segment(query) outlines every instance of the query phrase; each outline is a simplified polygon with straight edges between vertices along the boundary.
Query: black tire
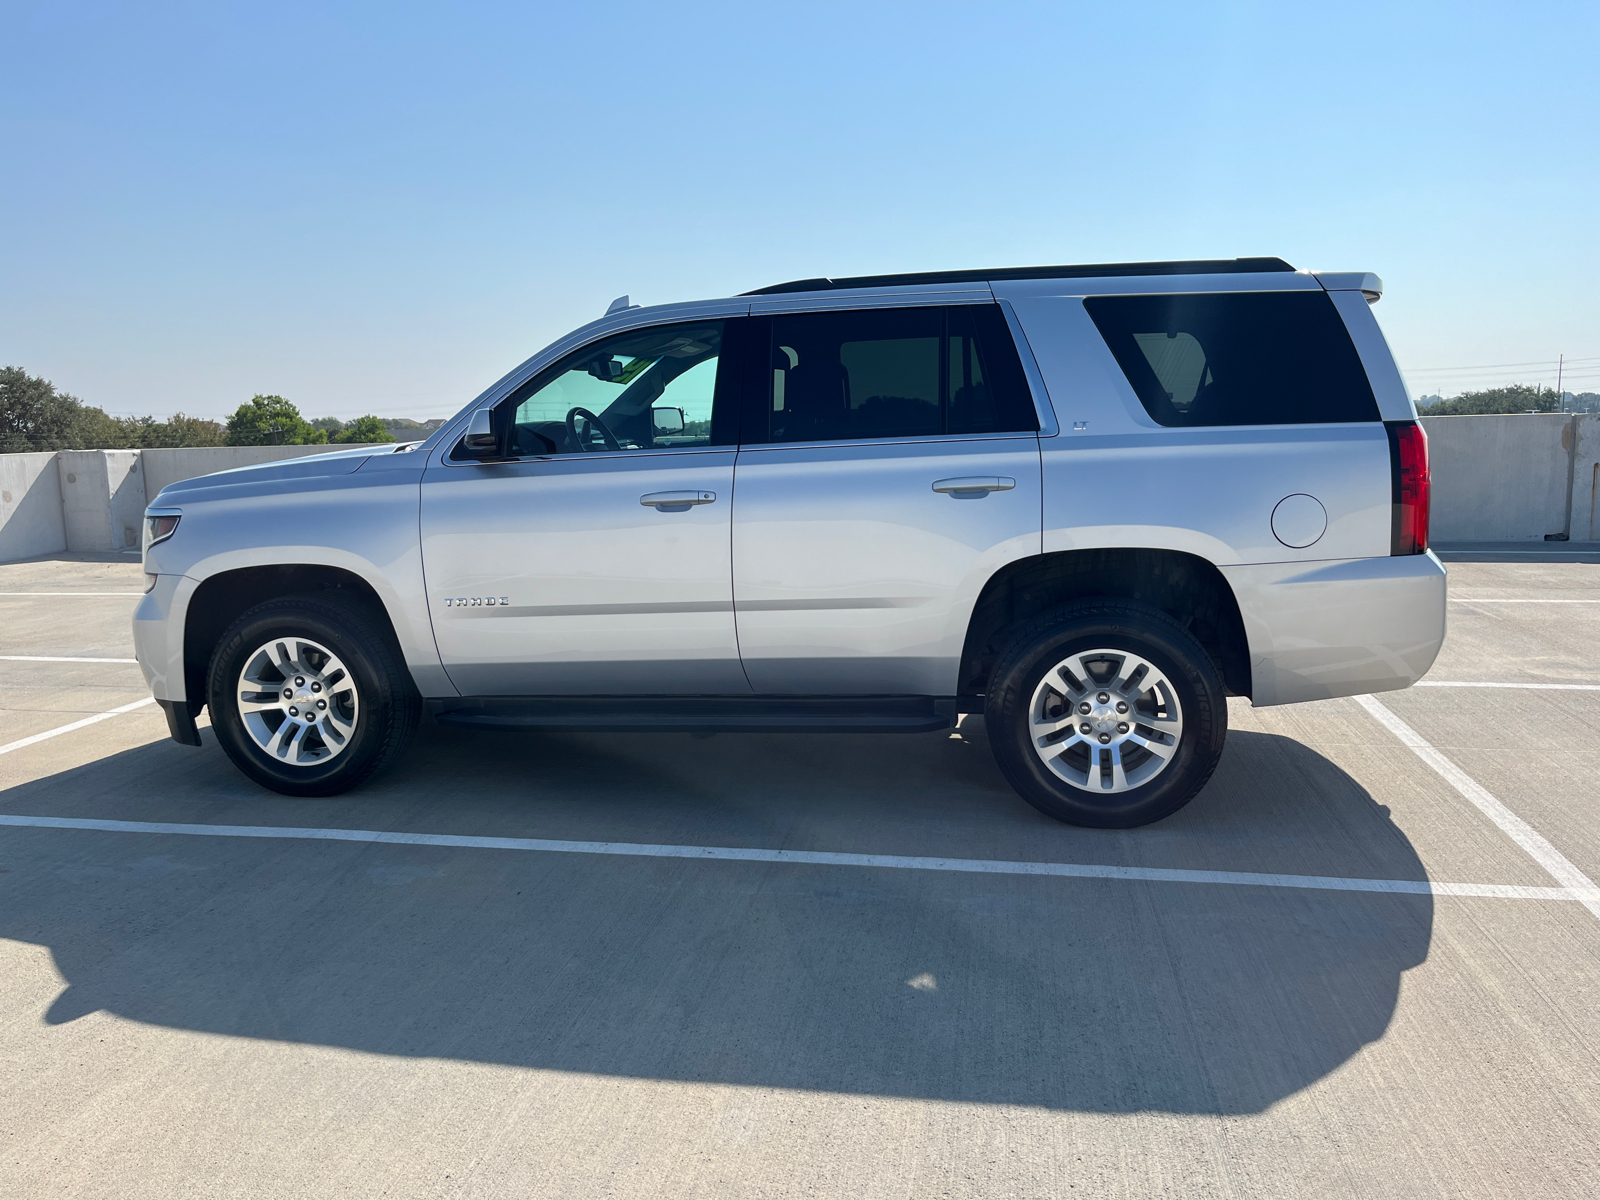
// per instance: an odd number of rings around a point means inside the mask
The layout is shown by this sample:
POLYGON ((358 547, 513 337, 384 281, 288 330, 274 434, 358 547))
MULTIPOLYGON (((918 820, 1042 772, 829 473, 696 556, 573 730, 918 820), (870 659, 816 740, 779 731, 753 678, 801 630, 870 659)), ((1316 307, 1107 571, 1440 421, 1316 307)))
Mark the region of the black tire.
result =
POLYGON ((334 591, 283 597, 264 602, 242 615, 224 634, 213 652, 208 673, 207 695, 213 729, 222 748, 242 772, 267 788, 293 796, 330 796, 349 791, 394 762, 404 750, 420 719, 422 703, 390 630, 367 607, 334 591), (299 637, 321 644, 340 659, 353 679, 360 704, 359 717, 346 745, 324 763, 296 766, 274 759, 249 734, 240 713, 235 690, 249 657, 274 638, 299 637))
MULTIPOLYGON (((1013 630, 998 661, 986 697, 985 720, 992 749, 1003 774, 1024 799, 1045 814, 1071 825, 1127 829, 1164 819, 1190 801, 1209 780, 1221 756, 1227 729, 1226 695, 1217 669, 1201 646, 1170 615, 1132 601, 1089 600, 1067 604, 1013 630), (1170 758, 1145 782, 1121 791, 1100 794, 1080 782, 1076 787, 1050 768, 1035 748, 1030 724, 1035 697, 1046 674, 1073 654, 1107 647, 1138 655, 1166 677, 1181 709, 1182 729, 1170 758)), ((1076 752, 1084 764, 1110 761, 1091 745, 1076 752)), ((1083 768, 1086 780, 1103 780, 1099 765, 1083 768)), ((1129 755, 1149 753, 1130 748, 1129 755)))

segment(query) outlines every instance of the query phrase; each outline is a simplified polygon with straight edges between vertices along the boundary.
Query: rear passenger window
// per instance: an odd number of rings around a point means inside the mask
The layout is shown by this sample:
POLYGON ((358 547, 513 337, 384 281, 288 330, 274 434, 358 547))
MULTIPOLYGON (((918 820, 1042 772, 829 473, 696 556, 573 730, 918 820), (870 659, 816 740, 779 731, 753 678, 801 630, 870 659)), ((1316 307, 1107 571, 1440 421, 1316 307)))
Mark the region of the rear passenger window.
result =
POLYGON ((1378 421, 1380 417, 1373 391, 1348 333, 1330 298, 1321 291, 1186 295, 1093 297, 1084 305, 1149 415, 1162 426, 1220 426, 1378 421))
POLYGON ((766 402, 754 429, 746 429, 746 443, 849 440, 1037 430, 1037 419, 1015 347, 998 306, 990 304, 781 315, 770 319, 770 368, 762 384, 766 402))

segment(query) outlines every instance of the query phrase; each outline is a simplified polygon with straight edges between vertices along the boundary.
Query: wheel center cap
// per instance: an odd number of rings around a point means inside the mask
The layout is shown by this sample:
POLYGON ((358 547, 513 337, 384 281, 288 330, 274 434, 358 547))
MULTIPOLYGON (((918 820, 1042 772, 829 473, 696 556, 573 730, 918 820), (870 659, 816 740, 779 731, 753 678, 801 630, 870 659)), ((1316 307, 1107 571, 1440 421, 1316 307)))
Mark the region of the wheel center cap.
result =
POLYGON ((310 692, 301 692, 295 696, 296 702, 300 704, 309 704, 312 699, 310 692))

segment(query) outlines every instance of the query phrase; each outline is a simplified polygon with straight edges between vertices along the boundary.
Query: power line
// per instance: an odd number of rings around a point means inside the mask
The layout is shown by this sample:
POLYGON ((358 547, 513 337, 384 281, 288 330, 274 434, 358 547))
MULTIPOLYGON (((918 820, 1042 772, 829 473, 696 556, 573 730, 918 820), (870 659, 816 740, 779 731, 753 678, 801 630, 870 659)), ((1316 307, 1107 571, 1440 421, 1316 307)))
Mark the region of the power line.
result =
MULTIPOLYGON (((1540 366, 1555 366, 1548 360, 1537 360, 1529 362, 1486 364, 1440 367, 1423 367, 1409 368, 1407 373, 1416 374, 1435 372, 1453 372, 1479 370, 1492 370, 1540 366)), ((1600 356, 1570 359, 1568 364, 1596 363, 1600 365, 1600 356)))

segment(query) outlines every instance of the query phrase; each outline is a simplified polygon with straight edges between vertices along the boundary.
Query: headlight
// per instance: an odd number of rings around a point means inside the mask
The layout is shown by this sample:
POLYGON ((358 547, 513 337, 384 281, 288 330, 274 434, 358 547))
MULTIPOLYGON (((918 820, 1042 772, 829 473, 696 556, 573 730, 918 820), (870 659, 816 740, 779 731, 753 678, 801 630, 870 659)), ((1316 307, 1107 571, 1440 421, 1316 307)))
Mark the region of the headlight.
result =
POLYGON ((171 537, 177 528, 181 518, 180 514, 160 513, 160 514, 146 514, 146 525, 145 550, 171 537))

